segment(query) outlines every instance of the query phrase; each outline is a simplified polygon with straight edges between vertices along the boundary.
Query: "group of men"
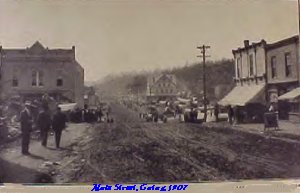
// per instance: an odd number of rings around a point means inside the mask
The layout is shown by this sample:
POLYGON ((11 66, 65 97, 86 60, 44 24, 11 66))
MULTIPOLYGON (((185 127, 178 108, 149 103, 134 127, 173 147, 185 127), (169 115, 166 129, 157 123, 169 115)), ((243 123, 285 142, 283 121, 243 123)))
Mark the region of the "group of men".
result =
POLYGON ((77 108, 74 110, 70 112, 70 121, 72 122, 79 123, 83 122, 92 123, 106 121, 109 123, 113 123, 114 121, 112 117, 111 116, 111 107, 109 106, 105 109, 103 111, 102 107, 97 107, 97 109, 91 109, 86 105, 85 104, 84 109, 77 108))
MULTIPOLYGON (((40 130, 42 145, 42 146, 47 147, 48 133, 51 128, 55 131, 55 136, 56 148, 60 148, 60 142, 62 131, 66 126, 67 119, 65 114, 61 111, 60 107, 57 107, 56 111, 52 117, 48 106, 46 103, 41 106, 42 110, 40 111, 36 120, 36 125, 40 130)), ((31 108, 32 106, 30 102, 26 101, 23 109, 20 114, 20 121, 22 136, 22 154, 26 155, 30 154, 29 152, 30 136, 34 122, 34 121, 31 108)))

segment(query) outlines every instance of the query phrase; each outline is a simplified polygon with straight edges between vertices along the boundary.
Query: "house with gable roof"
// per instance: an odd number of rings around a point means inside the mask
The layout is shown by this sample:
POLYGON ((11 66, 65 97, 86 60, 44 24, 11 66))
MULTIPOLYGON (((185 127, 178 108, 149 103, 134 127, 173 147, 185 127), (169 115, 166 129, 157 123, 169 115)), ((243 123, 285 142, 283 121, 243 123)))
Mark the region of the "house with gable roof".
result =
POLYGON ((173 100, 177 97, 178 93, 178 86, 176 78, 173 74, 161 74, 157 75, 149 76, 147 82, 147 87, 146 96, 148 101, 167 100, 173 100))

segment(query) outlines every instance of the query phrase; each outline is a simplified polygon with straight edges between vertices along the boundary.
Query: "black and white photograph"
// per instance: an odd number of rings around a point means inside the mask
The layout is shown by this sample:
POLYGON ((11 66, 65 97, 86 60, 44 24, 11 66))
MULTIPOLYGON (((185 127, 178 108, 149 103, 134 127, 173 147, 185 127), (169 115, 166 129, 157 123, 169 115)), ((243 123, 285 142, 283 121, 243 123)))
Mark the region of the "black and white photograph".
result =
POLYGON ((300 26, 299 1, 295 0, 94 0, 0 0, 0 183, 65 184, 99 183, 103 184, 162 183, 178 183, 223 182, 255 180, 277 180, 298 179, 300 175, 300 56, 299 32, 300 26))

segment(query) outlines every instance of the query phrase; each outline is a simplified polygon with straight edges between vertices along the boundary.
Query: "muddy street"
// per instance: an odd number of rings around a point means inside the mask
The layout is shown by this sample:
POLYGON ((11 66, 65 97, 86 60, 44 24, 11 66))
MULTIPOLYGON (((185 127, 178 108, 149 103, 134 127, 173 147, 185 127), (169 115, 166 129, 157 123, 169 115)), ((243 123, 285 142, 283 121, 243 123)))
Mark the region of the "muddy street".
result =
POLYGON ((204 126, 200 124, 193 124, 179 123, 176 121, 165 123, 147 123, 139 119, 137 113, 127 109, 120 105, 113 105, 113 111, 116 122, 111 124, 103 123, 96 126, 94 137, 89 145, 89 149, 83 152, 82 157, 88 161, 82 167, 81 171, 73 176, 74 181, 86 182, 90 181, 113 182, 136 182, 140 181, 149 182, 168 182, 185 181, 194 182, 210 180, 227 180, 242 179, 291 178, 300 176, 299 157, 300 150, 298 141, 288 141, 275 138, 271 138, 256 134, 238 131, 230 128, 223 125, 211 127, 204 126))
POLYGON ((19 151, 19 140, 2 147, 0 166, 1 182, 25 182, 29 183, 42 182, 68 183, 89 182, 113 183, 128 182, 181 182, 218 181, 246 179, 295 178, 300 176, 299 158, 300 150, 300 145, 297 140, 287 140, 283 138, 266 136, 234 129, 225 123, 210 125, 205 125, 189 123, 179 123, 176 119, 165 123, 144 122, 135 111, 130 110, 116 103, 112 105, 112 115, 115 123, 77 124, 71 124, 63 134, 63 148, 59 151, 52 148, 54 140, 50 137, 49 147, 45 148, 41 146, 39 141, 33 140, 30 146, 31 156, 22 156, 19 151))

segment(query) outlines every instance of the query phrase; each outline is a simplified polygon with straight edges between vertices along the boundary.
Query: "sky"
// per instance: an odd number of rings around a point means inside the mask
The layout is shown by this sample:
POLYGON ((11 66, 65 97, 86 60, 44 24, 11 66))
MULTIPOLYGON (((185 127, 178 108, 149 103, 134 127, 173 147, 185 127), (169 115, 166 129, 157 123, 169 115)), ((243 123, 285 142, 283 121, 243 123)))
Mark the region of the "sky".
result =
POLYGON ((54 48, 70 48, 74 45, 76 49, 76 58, 85 70, 85 81, 92 81, 98 80, 112 73, 117 73, 144 70, 161 69, 183 66, 202 60, 196 56, 200 54, 196 47, 204 44, 212 46, 208 51, 211 60, 219 60, 225 58, 233 58, 231 50, 242 46, 245 39, 255 42, 265 39, 269 43, 298 34, 298 22, 297 1, 293 0, 50 0, 0 0, 0 45, 5 48, 22 48, 29 47, 38 39, 45 47, 54 48))

